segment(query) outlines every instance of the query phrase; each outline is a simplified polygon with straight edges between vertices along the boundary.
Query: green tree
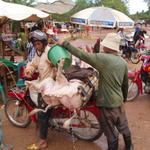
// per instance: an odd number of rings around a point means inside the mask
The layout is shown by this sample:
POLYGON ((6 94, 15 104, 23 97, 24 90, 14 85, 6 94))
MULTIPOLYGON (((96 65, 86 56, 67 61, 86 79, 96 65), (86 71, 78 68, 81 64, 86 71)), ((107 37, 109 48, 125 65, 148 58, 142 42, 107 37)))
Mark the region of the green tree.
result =
POLYGON ((3 1, 14 3, 20 4, 28 6, 34 6, 35 4, 35 0, 5 0, 3 1))
POLYGON ((150 9, 150 0, 144 0, 145 3, 146 1, 149 11, 150 9))
POLYGON ((150 16, 150 11, 144 12, 143 10, 141 13, 137 12, 136 14, 129 16, 134 20, 140 20, 138 19, 145 20, 149 20, 150 16))
POLYGON ((129 14, 128 5, 127 7, 128 1, 129 0, 95 0, 94 2, 95 6, 103 6, 112 8, 120 11, 126 14, 129 14))

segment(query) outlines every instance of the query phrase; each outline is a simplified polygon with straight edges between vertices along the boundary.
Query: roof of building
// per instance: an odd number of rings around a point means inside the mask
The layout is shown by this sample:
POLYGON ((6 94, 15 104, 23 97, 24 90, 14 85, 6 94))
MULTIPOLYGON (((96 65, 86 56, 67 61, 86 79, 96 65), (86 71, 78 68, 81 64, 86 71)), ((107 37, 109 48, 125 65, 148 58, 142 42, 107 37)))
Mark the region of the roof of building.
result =
POLYGON ((75 5, 75 3, 70 0, 58 0, 52 3, 40 3, 34 8, 36 8, 43 11, 50 13, 53 13, 62 14, 66 13, 72 9, 75 5))

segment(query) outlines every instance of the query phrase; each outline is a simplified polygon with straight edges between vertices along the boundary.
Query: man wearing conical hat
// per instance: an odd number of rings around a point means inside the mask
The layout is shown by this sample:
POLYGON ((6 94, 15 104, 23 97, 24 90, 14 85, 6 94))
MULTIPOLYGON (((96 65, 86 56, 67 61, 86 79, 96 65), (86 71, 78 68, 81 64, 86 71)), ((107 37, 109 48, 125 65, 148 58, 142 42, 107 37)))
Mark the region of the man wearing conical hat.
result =
POLYGON ((101 126, 107 139, 108 145, 108 150, 118 150, 118 138, 119 132, 122 134, 125 142, 125 150, 133 150, 133 145, 131 139, 131 134, 128 126, 128 122, 125 114, 124 103, 126 100, 128 92, 128 72, 127 65, 124 59, 119 55, 120 36, 115 33, 108 33, 104 39, 101 43, 103 47, 103 53, 97 53, 93 54, 83 51, 78 48, 76 48, 66 41, 62 42, 63 41, 59 41, 58 44, 63 46, 65 48, 72 54, 89 64, 93 67, 99 71, 99 87, 97 93, 96 105, 99 107, 101 114, 100 113, 101 126))

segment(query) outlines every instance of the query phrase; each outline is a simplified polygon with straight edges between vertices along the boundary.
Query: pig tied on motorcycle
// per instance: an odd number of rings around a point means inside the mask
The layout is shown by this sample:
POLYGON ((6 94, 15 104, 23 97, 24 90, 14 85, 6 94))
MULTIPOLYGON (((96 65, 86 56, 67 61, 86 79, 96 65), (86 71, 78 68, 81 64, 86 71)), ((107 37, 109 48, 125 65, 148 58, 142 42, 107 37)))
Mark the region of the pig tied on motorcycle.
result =
MULTIPOLYGON (((26 81, 26 84, 28 88, 29 86, 30 95, 33 102, 37 105, 38 105, 38 93, 41 93, 42 97, 43 105, 42 103, 43 107, 42 109, 36 108, 29 114, 32 115, 40 111, 45 112, 49 109, 53 107, 57 107, 58 105, 62 105, 67 108, 70 109, 74 110, 74 114, 69 121, 70 122, 76 115, 76 110, 86 104, 94 92, 97 90, 98 86, 98 73, 92 68, 80 68, 76 66, 73 67, 73 66, 68 69, 64 72, 63 70, 63 66, 65 61, 64 59, 61 59, 58 65, 57 73, 55 79, 51 78, 52 77, 47 78, 42 81, 35 80, 31 81, 26 81)), ((66 121, 66 124, 68 124, 68 121, 66 121)))

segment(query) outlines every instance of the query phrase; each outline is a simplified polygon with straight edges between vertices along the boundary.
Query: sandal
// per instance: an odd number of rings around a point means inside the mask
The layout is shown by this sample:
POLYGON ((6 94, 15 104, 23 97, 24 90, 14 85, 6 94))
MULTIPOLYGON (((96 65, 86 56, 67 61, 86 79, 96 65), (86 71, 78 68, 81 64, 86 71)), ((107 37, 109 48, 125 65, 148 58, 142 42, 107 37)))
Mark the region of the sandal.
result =
POLYGON ((36 144, 32 144, 28 146, 27 149, 28 150, 40 150, 40 149, 36 144))
POLYGON ((40 145, 42 146, 37 146, 37 144, 32 144, 28 146, 27 149, 28 150, 40 150, 46 148, 48 147, 46 146, 44 146, 40 145))

